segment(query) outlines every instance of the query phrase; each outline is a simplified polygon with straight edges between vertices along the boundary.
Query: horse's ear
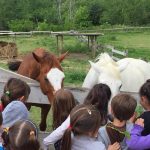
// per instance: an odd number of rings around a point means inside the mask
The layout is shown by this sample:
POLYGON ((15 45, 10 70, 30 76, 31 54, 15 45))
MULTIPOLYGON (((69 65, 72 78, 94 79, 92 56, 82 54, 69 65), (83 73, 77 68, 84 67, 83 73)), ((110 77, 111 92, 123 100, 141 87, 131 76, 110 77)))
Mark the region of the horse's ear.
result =
POLYGON ((41 62, 41 58, 33 52, 32 53, 32 54, 36 61, 39 63, 41 62))
POLYGON ((67 52, 63 54, 57 58, 59 61, 60 62, 62 62, 64 58, 68 55, 68 50, 67 52))
POLYGON ((102 72, 100 68, 101 67, 99 67, 94 63, 91 61, 89 61, 89 62, 91 66, 97 73, 101 73, 102 72))

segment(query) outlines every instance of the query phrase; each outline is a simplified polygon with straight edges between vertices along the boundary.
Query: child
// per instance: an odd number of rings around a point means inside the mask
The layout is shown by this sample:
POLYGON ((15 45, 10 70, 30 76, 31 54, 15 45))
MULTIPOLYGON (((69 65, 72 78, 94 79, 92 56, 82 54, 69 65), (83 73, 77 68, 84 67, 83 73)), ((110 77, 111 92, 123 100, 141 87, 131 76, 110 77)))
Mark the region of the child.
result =
MULTIPOLYGON (((111 95, 111 91, 109 87, 107 85, 103 84, 96 84, 89 92, 87 96, 84 101, 84 104, 89 104, 93 105, 97 108, 101 115, 102 121, 101 120, 101 125, 105 125, 107 122, 108 107, 108 103, 110 99, 111 95)), ((44 145, 54 144, 57 141, 62 138, 63 135, 68 126, 69 126, 70 122, 70 115, 62 124, 62 125, 55 130, 48 136, 43 140, 44 145)), ((44 149, 46 150, 46 148, 44 149)))
POLYGON ((11 101, 17 100, 21 100, 19 101, 25 102, 27 100, 30 93, 30 87, 23 81, 19 79, 15 78, 10 78, 7 82, 4 88, 3 94, 1 98, 3 110, 11 101))
POLYGON ((120 143, 121 147, 121 149, 126 149, 128 148, 125 141, 125 136, 128 131, 129 133, 133 126, 132 123, 127 123, 127 119, 128 120, 133 116, 137 103, 135 99, 131 96, 127 94, 118 94, 112 99, 111 104, 111 108, 112 114, 114 118, 113 122, 107 123, 107 125, 101 128, 100 127, 99 134, 100 141, 101 139, 104 144, 105 144, 106 148, 111 144, 113 144, 116 142, 120 143))
POLYGON ((4 88, 4 92, 2 98, 2 102, 4 109, 2 113, 3 117, 3 126, 6 127, 10 127, 14 123, 19 120, 24 119, 28 119, 29 115, 29 113, 25 105, 24 104, 26 101, 30 93, 30 87, 23 81, 19 79, 14 78, 10 78, 12 79, 9 79, 4 88))
POLYGON ((8 127, 12 126, 13 124, 19 120, 26 119, 30 118, 29 117, 29 113, 26 107, 23 103, 24 102, 18 101, 12 101, 12 102, 8 104, 2 113, 3 117, 3 127, 7 128, 8 127))
POLYGON ((150 134, 150 116, 149 118, 150 114, 150 79, 146 81, 141 87, 139 91, 140 96, 141 100, 140 98, 140 103, 146 111, 138 118, 140 118, 144 119, 144 129, 141 134, 142 136, 146 136, 146 135, 150 134))
POLYGON ((141 136, 141 133, 144 128, 144 120, 140 118, 135 122, 134 128, 131 130, 131 135, 130 139, 127 139, 127 144, 129 148, 133 150, 137 150, 150 149, 150 134, 146 136, 141 136))
MULTIPOLYGON (((56 92, 54 100, 52 104, 53 118, 53 129, 56 129, 58 127, 66 120, 69 115, 71 111, 75 106, 75 100, 73 95, 70 91, 63 89, 61 89, 56 92)), ((56 150, 59 150, 60 149, 60 145, 61 141, 60 140, 54 144, 56 150)))
POLYGON ((37 130, 36 126, 30 121, 28 120, 21 120, 23 121, 18 121, 12 126, 7 130, 4 131, 2 135, 3 143, 3 147, 4 145, 5 150, 39 150, 40 147, 39 142, 37 138, 38 133, 37 130))
MULTIPOLYGON (((71 111, 70 116, 70 124, 66 130, 62 139, 62 145, 61 150, 81 150, 85 149, 88 150, 92 150, 94 147, 94 150, 105 150, 105 147, 103 143, 97 140, 97 138, 98 130, 101 124, 101 117, 99 112, 94 106, 90 105, 86 105, 82 104, 77 106, 71 111)), ((119 145, 115 145, 115 149, 119 149, 119 145)))
POLYGON ((2 114, 0 111, 0 150, 3 150, 2 142, 1 135, 3 131, 2 126, 3 119, 2 114))

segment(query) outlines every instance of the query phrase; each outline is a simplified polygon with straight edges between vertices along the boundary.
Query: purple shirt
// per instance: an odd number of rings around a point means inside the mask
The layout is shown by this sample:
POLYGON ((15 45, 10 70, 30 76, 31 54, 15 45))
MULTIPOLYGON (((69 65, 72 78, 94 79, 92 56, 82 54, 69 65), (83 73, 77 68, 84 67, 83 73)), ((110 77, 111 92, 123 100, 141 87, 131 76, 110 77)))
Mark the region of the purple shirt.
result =
POLYGON ((150 134, 146 136, 141 136, 141 133, 144 128, 141 126, 135 124, 132 130, 131 131, 130 135, 131 135, 130 139, 126 139, 128 140, 126 141, 129 148, 133 150, 139 150, 150 149, 150 134))

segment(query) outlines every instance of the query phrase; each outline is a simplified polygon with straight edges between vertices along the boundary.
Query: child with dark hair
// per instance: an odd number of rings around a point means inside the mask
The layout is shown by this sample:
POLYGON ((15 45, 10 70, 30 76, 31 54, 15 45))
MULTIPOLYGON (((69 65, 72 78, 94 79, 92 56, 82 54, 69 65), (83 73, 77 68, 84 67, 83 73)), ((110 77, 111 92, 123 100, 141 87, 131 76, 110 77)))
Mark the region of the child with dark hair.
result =
POLYGON ((6 130, 2 133, 3 145, 5 149, 6 150, 39 150, 40 146, 37 136, 38 136, 38 132, 36 127, 31 121, 27 120, 21 120, 19 121, 18 121, 12 126, 10 128, 6 130))
POLYGON ((101 84, 96 84, 90 91, 84 101, 84 104, 90 104, 95 106, 99 111, 101 115, 102 121, 102 125, 105 125, 107 123, 108 119, 108 104, 111 97, 111 91, 109 87, 105 84, 99 83, 101 84))
MULTIPOLYGON (((94 150, 105 150, 105 147, 103 143, 97 140, 97 138, 98 130, 101 124, 101 118, 100 113, 94 106, 90 105, 86 105, 82 104, 83 105, 79 105, 74 108, 73 109, 70 114, 70 124, 66 130, 62 139, 62 145, 61 150, 84 150, 82 149, 90 150, 94 148, 94 150)), ((115 144, 115 145, 109 147, 108 150, 113 148, 118 149, 119 149, 119 144, 115 144)))
POLYGON ((144 119, 144 129, 141 134, 142 136, 146 136, 146 135, 150 134, 150 79, 146 81, 141 87, 139 91, 140 97, 140 103, 146 111, 138 118, 140 118, 144 119))
MULTIPOLYGON (((87 104, 94 105, 100 113, 101 117, 101 125, 105 125, 107 122, 108 107, 108 103, 110 99, 111 95, 111 91, 109 87, 107 85, 103 84, 96 84, 89 92, 87 96, 84 101, 84 104, 87 104)), ((70 115, 62 124, 47 137, 43 140, 44 145, 53 144, 60 139, 61 139, 65 131, 69 125, 70 123, 70 115)), ((46 148, 44 149, 46 150, 46 148)))
POLYGON ((3 126, 5 127, 9 127, 13 125, 16 121, 24 119, 28 119, 29 115, 29 113, 24 103, 25 103, 30 93, 30 88, 27 83, 19 79, 14 78, 10 78, 6 84, 4 88, 4 92, 2 98, 1 98, 4 109, 2 113, 3 117, 3 126))
POLYGON ((112 99, 111 104, 111 108, 112 114, 114 118, 113 122, 111 122, 107 123, 105 127, 100 128, 99 132, 99 136, 98 136, 103 143, 105 144, 106 148, 111 144, 113 144, 116 142, 120 143, 121 147, 121 149, 128 149, 127 145, 125 139, 126 141, 125 135, 128 135, 125 133, 128 133, 129 134, 134 124, 126 122, 134 115, 134 114, 137 103, 135 99, 131 96, 127 94, 118 94, 112 99))
POLYGON ((15 100, 19 100, 23 102, 25 102, 27 100, 30 93, 30 87, 23 81, 19 79, 15 78, 10 78, 7 82, 4 88, 3 94, 1 98, 2 105, 3 109, 11 102, 15 100))

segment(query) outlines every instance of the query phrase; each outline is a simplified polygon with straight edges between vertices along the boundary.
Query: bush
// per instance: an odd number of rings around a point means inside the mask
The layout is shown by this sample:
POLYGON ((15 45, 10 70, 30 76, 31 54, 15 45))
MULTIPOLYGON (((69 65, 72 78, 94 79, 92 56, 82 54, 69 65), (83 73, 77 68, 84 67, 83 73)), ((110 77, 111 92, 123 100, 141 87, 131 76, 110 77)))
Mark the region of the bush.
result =
POLYGON ((10 29, 10 30, 15 31, 22 31, 27 32, 33 30, 34 26, 33 22, 29 20, 14 20, 10 21, 8 25, 10 29))
POLYGON ((50 28, 49 24, 46 22, 42 22, 38 23, 38 25, 37 30, 42 31, 49 30, 50 28))

